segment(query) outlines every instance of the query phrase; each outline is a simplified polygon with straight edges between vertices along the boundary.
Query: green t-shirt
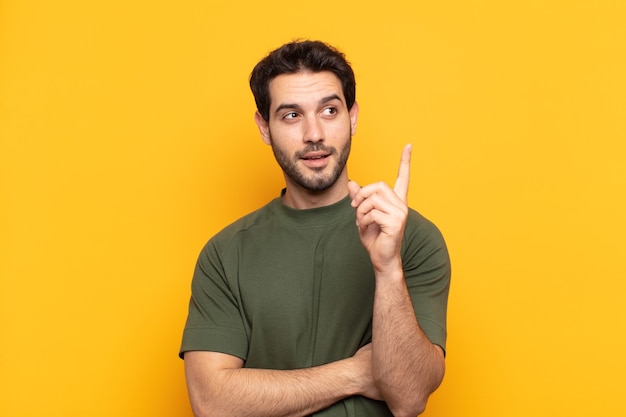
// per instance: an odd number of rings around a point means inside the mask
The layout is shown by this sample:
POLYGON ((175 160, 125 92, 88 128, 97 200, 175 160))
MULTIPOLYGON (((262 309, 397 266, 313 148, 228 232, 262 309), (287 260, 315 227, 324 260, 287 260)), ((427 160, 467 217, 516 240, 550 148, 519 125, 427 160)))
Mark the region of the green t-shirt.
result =
MULTIPOLYGON (((350 357, 360 348, 371 341, 371 328, 375 280, 369 256, 359 240, 354 211, 348 197, 335 204, 315 209, 299 210, 288 207, 279 198, 228 226, 210 240, 200 253, 192 283, 192 295, 180 353, 196 350, 221 352, 243 358, 246 367, 268 369, 295 369, 315 366, 350 357)), ((430 340, 445 349, 447 300, 450 278, 450 263, 444 240, 436 227, 415 211, 410 210, 402 250, 402 257, 406 280, 420 326, 430 340)), ((346 399, 314 415, 319 416, 392 416, 385 403, 358 396, 346 399)))

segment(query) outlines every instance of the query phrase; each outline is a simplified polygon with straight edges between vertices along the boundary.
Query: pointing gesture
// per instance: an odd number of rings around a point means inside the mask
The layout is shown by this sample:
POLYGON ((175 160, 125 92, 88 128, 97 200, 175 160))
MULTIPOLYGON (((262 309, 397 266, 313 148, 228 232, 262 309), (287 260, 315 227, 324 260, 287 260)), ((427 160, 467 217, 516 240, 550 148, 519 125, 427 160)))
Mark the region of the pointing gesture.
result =
POLYGON ((410 169, 411 145, 406 145, 403 150, 397 178, 393 190, 387 184, 380 182, 361 187, 354 181, 349 182, 349 188, 352 205, 356 211, 356 218, 361 240, 369 255, 375 270, 382 271, 402 265, 400 252, 408 210, 407 204, 410 169))
POLYGON ((394 191, 398 197, 402 199, 405 204, 408 203, 408 191, 410 176, 410 164, 412 148, 412 144, 409 144, 404 147, 398 172, 398 176, 395 183, 394 187, 394 191))

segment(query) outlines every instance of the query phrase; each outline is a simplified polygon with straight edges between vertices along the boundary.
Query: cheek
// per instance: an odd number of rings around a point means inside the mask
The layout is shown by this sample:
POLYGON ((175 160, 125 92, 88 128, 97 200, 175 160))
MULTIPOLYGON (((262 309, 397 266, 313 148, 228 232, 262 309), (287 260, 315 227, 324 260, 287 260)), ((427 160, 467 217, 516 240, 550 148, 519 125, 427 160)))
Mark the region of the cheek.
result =
POLYGON ((274 142, 287 143, 292 142, 301 138, 301 133, 300 128, 298 124, 289 125, 285 124, 280 124, 276 124, 270 125, 270 133, 272 138, 274 142))
POLYGON ((330 125, 327 133, 338 139, 343 139, 347 136, 351 136, 352 129, 352 125, 349 119, 343 120, 336 122, 338 123, 333 123, 331 127, 330 125))

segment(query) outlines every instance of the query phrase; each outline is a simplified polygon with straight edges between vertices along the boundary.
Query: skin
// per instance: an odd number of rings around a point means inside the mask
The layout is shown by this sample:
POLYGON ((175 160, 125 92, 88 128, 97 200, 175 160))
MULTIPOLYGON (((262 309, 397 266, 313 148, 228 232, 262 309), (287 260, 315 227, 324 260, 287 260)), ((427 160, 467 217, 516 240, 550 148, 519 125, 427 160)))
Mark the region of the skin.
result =
POLYGON ((349 396, 359 395, 378 400, 385 400, 395 417, 415 416, 423 411, 428 397, 441 382, 444 372, 444 358, 442 350, 430 342, 419 328, 405 282, 400 251, 408 211, 407 200, 410 171, 411 146, 404 147, 397 180, 393 189, 381 182, 362 187, 349 180, 345 163, 358 118, 358 105, 347 108, 339 79, 330 72, 302 72, 277 76, 270 84, 270 120, 266 121, 256 112, 255 119, 264 142, 271 146, 285 177, 286 191, 283 197, 285 204, 300 209, 319 207, 335 203, 349 194, 355 209, 360 238, 372 261, 376 279, 373 322, 373 341, 348 358, 313 368, 282 371, 244 368, 244 361, 234 356, 215 352, 185 352, 185 370, 192 407, 196 416, 304 416, 329 406, 349 396))

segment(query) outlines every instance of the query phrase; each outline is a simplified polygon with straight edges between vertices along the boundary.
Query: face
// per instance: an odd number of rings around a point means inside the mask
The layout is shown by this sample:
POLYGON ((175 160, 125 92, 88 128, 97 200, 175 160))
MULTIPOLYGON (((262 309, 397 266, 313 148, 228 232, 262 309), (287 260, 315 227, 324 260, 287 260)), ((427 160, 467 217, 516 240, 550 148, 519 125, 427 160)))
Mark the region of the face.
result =
POLYGON ((271 145, 276 159, 283 171, 288 186, 296 186, 311 192, 322 192, 335 185, 340 178, 347 178, 346 166, 351 144, 351 137, 355 130, 359 106, 355 103, 348 111, 339 79, 332 72, 303 72, 301 73, 279 75, 270 82, 269 89, 271 100, 269 122, 266 122, 257 112, 255 119, 265 143, 271 145))

